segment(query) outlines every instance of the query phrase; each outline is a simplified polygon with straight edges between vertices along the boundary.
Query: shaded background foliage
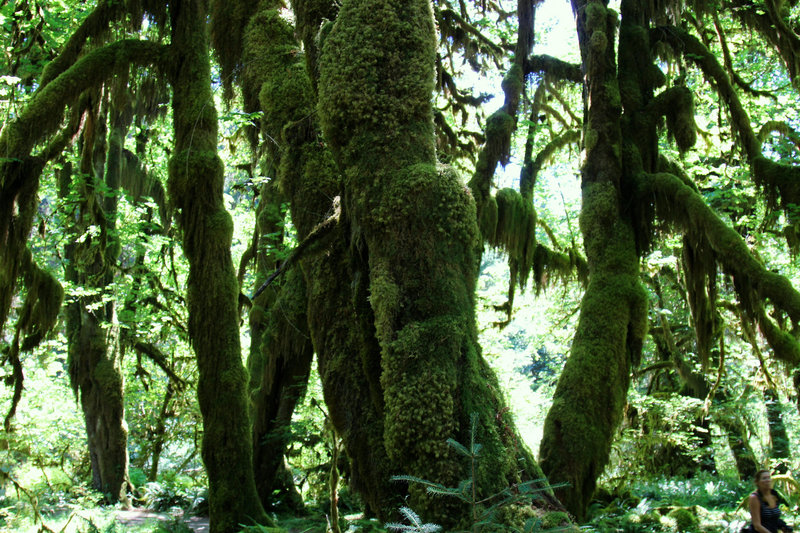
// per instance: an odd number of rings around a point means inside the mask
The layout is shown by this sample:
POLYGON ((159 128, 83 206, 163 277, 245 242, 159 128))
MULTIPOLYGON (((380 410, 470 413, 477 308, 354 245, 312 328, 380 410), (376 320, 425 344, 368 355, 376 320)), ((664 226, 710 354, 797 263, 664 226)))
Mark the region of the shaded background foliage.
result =
MULTIPOLYGON (((438 32, 432 112, 437 160, 460 169, 476 200, 483 250, 476 304, 482 352, 496 371, 523 442, 536 450, 576 328, 586 280, 598 275, 580 231, 580 160, 596 146, 582 93, 578 43, 556 60, 540 51, 549 31, 531 12, 538 2, 441 2, 432 3, 438 32)), ((645 231, 657 230, 647 251, 639 234, 636 278, 648 302, 648 337, 623 374, 631 389, 617 387, 620 425, 608 424, 609 464, 592 474, 600 486, 567 507, 597 526, 645 530, 683 527, 672 507, 734 505, 745 489, 736 483, 765 463, 792 477, 798 468, 791 443, 797 443, 797 309, 756 291, 764 283, 737 273, 741 255, 727 256, 704 241, 673 205, 654 203, 659 219, 644 220, 645 231)), ((296 512, 306 503, 331 508, 331 491, 344 510, 378 509, 395 489, 369 485, 358 465, 380 439, 359 450, 335 407, 322 407, 333 360, 318 373, 306 363, 299 375, 311 374, 310 384, 273 381, 301 341, 312 337, 301 311, 279 303, 298 293, 296 279, 284 274, 258 298, 249 298, 275 268, 296 261, 289 252, 332 213, 332 198, 346 189, 323 150, 347 144, 336 128, 357 129, 362 125, 327 126, 326 137, 313 121, 322 43, 338 10, 331 2, 292 2, 293 18, 285 11, 254 15, 281 2, 214 4, 212 37, 219 60, 211 81, 220 115, 218 151, 226 167, 219 204, 233 214, 232 252, 238 267, 240 332, 251 375, 257 377, 260 354, 270 354, 262 380, 251 381, 250 398, 298 396, 284 404, 281 423, 253 437, 254 447, 280 441, 271 469, 284 475, 261 492, 262 503, 296 512), (284 92, 300 86, 305 99, 287 109, 284 92)), ((85 122, 67 114, 59 144, 37 139, 40 154, 64 153, 44 166, 26 242, 34 263, 62 283, 67 305, 82 302, 87 310, 117 304, 117 318, 109 322, 120 344, 133 495, 156 506, 191 505, 185 495, 208 483, 200 460, 201 416, 194 394, 199 376, 189 340, 186 288, 189 266, 179 243, 189 224, 173 225, 174 207, 164 202, 168 159, 174 156, 169 89, 139 68, 126 73, 135 114, 122 138, 127 165, 118 188, 107 183, 110 147, 99 160, 91 142, 112 144, 102 132, 111 97, 97 95, 93 104, 75 103, 85 122), (114 275, 105 284, 69 281, 68 245, 83 242, 90 254, 106 253, 96 242, 118 242, 108 263, 114 275), (116 201, 116 222, 106 231, 100 218, 76 225, 77 212, 92 214, 93 202, 116 201), (61 186, 58 178, 70 167, 98 179, 61 186), (90 138, 85 121, 91 115, 100 134, 90 138)), ((669 112, 651 124, 655 151, 674 161, 651 172, 674 172, 738 237, 763 271, 784 275, 797 288, 798 210, 795 196, 800 124, 796 120, 798 8, 796 2, 730 2, 681 9, 678 3, 624 2, 643 13, 637 28, 675 23, 674 31, 650 34, 654 58, 644 58, 691 108, 691 123, 669 112)), ((68 409, 65 319, 36 350, 15 350, 15 331, 45 337, 24 319, 39 285, 22 275, 3 328, 2 350, 7 369, 3 405, 10 407, 24 376, 26 393, 2 436, 3 503, 9 524, 63 501, 75 502, 92 477, 80 414, 68 409)), ((48 78, 41 70, 64 49, 68 30, 92 18, 86 3, 3 2, 4 51, 0 91, 6 133, 48 78)), ((364 281, 375 265, 322 237, 316 247, 336 250, 335 262, 302 265, 308 279, 334 266, 350 278, 334 291, 361 304, 350 320, 362 325, 389 320, 369 308, 364 281)), ((122 21, 93 36, 94 44, 139 35, 163 44, 169 28, 163 8, 143 4, 130 12, 106 3, 105 22, 122 21)), ((369 220, 355 217, 333 239, 369 239, 369 220)), ((587 25, 596 31, 598 2, 574 2, 587 25)), ((426 467, 400 461, 386 473, 426 475, 426 467)), ((395 117, 377 117, 376 131, 393 130, 395 117)), ((345 213, 366 209, 345 194, 345 213)), ((376 351, 380 339, 349 341, 376 351)), ((616 25, 611 22, 604 38, 615 45, 616 25)), ((339 155, 339 165, 353 169, 352 155, 339 155)), ((620 83, 630 60, 619 56, 620 83)), ((425 498, 416 492, 418 511, 427 511, 425 498)), ((622 93, 621 105, 630 116, 632 105, 622 93)), ((585 54, 583 73, 596 74, 585 54)), ((627 205, 621 217, 642 215, 627 205)), ((427 519, 442 518, 434 504, 427 519)))

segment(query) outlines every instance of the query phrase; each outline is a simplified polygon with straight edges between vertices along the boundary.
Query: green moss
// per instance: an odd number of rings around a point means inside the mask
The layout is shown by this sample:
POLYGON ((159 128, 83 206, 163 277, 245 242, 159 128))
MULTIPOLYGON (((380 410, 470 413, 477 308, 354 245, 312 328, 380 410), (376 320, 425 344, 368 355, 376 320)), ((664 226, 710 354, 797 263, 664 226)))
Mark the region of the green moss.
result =
POLYGON ((432 115, 430 99, 434 87, 433 62, 436 44, 431 13, 429 7, 415 8, 390 1, 368 3, 351 2, 343 6, 333 29, 325 42, 320 65, 319 112, 326 138, 335 149, 343 148, 356 133, 370 128, 392 133, 397 137, 403 137, 411 124, 424 124, 429 132, 415 140, 429 144, 429 154, 433 157, 432 115), (380 25, 374 24, 373 20, 382 20, 380 25))
POLYGON ((584 142, 584 149, 587 154, 591 152, 596 145, 599 139, 599 135, 597 131, 591 128, 591 124, 586 128, 584 142))
POLYGON ((699 521, 695 513, 691 510, 687 508, 678 508, 669 512, 667 516, 675 521, 677 531, 686 532, 697 531, 699 527, 699 521))
POLYGON ((479 225, 481 234, 489 238, 494 239, 497 230, 498 216, 498 206, 496 198, 494 196, 490 196, 484 204, 480 214, 480 221, 479 225))
POLYGON ((604 30, 606 25, 607 9, 599 2, 590 2, 586 4, 585 11, 585 19, 586 29, 588 33, 592 33, 597 30, 604 30))
POLYGON ((608 462, 612 438, 620 421, 628 387, 631 364, 638 361, 647 321, 647 297, 639 282, 638 260, 632 227, 620 217, 616 187, 610 181, 584 181, 580 224, 591 275, 582 303, 579 321, 569 357, 557 385, 552 407, 547 416, 540 454, 542 467, 552 483, 569 482, 572 488, 556 491, 560 499, 571 513, 581 517, 592 496, 597 477, 608 462))
POLYGON ((42 269, 33 262, 30 251, 26 247, 20 266, 23 273, 23 280, 27 290, 23 304, 19 312, 18 326, 22 332, 27 334, 21 344, 20 350, 24 352, 34 349, 56 325, 64 296, 64 291, 61 285, 53 275, 42 269))
POLYGON ((522 67, 519 63, 515 62, 509 69, 505 75, 501 83, 501 87, 504 93, 512 95, 520 95, 524 87, 524 73, 522 67))
POLYGON ((541 519, 541 527, 545 529, 551 529, 562 526, 569 525, 571 521, 568 514, 564 512, 552 511, 543 515, 541 519))
POLYGON ((694 108, 692 92, 687 88, 682 87, 678 88, 674 88, 675 93, 675 97, 670 99, 671 101, 666 113, 668 130, 675 140, 679 150, 686 151, 695 145, 696 137, 696 126, 694 118, 694 108))
POLYGON ((605 32, 601 30, 595 30, 591 35, 590 39, 589 44, 593 52, 599 55, 604 53, 607 47, 608 43, 608 38, 605 32))

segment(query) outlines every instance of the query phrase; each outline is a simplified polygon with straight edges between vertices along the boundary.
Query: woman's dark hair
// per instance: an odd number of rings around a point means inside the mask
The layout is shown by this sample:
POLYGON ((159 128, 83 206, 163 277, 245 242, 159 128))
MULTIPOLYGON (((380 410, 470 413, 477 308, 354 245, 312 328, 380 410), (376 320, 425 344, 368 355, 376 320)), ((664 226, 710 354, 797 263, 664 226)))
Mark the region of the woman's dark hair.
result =
POLYGON ((754 477, 754 482, 757 484, 759 481, 762 474, 766 473, 770 473, 770 471, 765 469, 761 469, 756 472, 756 473, 754 477))

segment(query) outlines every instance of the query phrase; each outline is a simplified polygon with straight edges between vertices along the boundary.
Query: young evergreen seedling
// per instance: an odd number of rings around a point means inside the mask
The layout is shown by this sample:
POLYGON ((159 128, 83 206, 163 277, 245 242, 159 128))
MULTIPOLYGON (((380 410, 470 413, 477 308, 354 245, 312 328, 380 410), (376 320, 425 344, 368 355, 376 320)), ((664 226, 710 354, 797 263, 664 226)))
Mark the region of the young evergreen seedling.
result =
MULTIPOLYGON (((470 462, 469 478, 460 481, 456 487, 450 487, 414 476, 406 475, 392 476, 391 481, 403 481, 423 485, 429 494, 456 498, 469 506, 471 513, 471 523, 470 532, 475 533, 500 530, 529 532, 542 531, 542 520, 536 517, 529 518, 522 528, 514 528, 501 523, 497 518, 498 512, 512 505, 537 500, 542 493, 565 486, 567 484, 551 485, 544 479, 537 479, 516 483, 488 496, 482 497, 476 484, 477 474, 482 448, 482 444, 476 442, 476 437, 478 422, 478 414, 474 412, 471 416, 470 439, 468 447, 451 438, 447 440, 447 444, 470 462)), ((391 529, 414 532, 431 531, 420 527, 439 527, 434 524, 424 524, 411 509, 404 507, 399 510, 409 521, 411 525, 395 524, 385 524, 391 529)))

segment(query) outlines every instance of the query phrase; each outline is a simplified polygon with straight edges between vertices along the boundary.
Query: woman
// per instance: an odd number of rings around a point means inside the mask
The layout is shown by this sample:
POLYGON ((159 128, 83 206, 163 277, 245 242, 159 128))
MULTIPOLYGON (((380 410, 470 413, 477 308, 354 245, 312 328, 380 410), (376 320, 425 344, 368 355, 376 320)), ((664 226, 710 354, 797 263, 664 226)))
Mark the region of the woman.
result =
POLYGON ((756 474, 754 479, 757 490, 749 496, 749 507, 751 518, 751 524, 749 531, 756 533, 777 533, 779 530, 785 533, 793 531, 781 518, 781 514, 778 504, 778 497, 776 492, 772 488, 772 480, 769 470, 759 470, 756 474))

